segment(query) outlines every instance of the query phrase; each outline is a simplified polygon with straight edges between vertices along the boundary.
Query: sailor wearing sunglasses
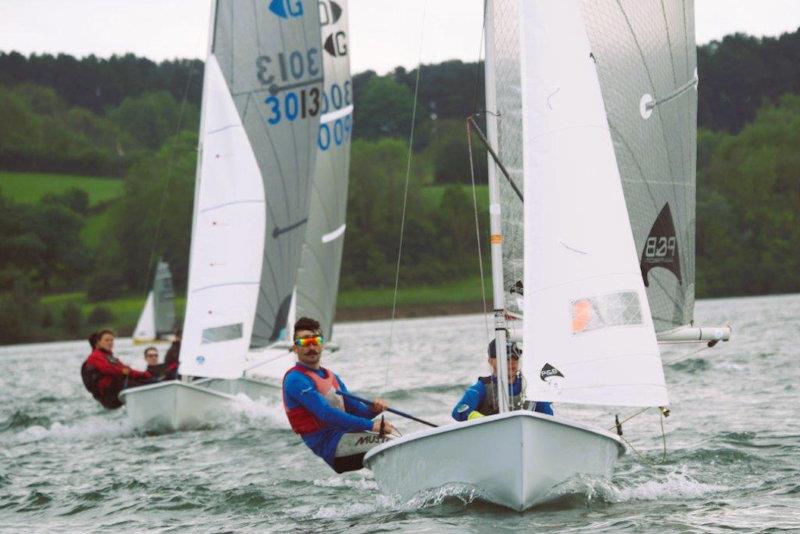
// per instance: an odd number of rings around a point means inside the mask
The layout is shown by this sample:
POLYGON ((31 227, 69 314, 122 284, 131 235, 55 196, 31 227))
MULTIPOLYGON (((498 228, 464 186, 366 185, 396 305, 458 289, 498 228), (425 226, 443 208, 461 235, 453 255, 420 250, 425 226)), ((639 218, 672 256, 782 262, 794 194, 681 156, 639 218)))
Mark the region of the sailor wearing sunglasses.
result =
POLYGON ((336 390, 347 393, 347 388, 339 376, 320 365, 324 342, 319 323, 313 319, 302 317, 295 324, 292 350, 297 356, 297 364, 286 372, 283 381, 283 395, 284 405, 292 430, 299 434, 310 449, 324 460, 338 473, 356 470, 363 468, 362 458, 370 449, 384 442, 396 431, 392 424, 382 418, 372 421, 388 406, 385 400, 376 399, 371 406, 336 394, 336 390))
MULTIPOLYGON (((477 382, 468 388, 461 399, 452 410, 452 417, 458 421, 464 421, 475 418, 499 413, 496 390, 497 386, 497 368, 495 340, 491 340, 488 347, 488 362, 492 369, 492 375, 487 377, 480 377, 477 382)), ((508 376, 512 381, 510 398, 512 410, 522 409, 525 390, 524 379, 518 369, 522 351, 516 343, 510 341, 507 345, 508 363, 508 376)), ((548 402, 533 402, 533 409, 537 412, 553 415, 552 405, 548 402)))

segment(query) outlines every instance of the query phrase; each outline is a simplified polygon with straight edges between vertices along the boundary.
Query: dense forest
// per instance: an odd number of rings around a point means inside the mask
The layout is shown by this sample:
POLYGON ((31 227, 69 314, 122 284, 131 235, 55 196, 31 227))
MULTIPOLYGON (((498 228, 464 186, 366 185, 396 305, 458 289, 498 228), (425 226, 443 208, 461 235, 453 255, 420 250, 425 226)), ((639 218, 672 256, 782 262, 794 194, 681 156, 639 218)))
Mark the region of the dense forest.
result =
MULTIPOLYGON (((27 57, 13 52, 0 55, 0 171, 24 171, 97 176, 120 182, 123 193, 113 200, 92 204, 84 190, 45 195, 38 204, 22 204, 0 190, 0 236, 0 343, 78 335, 85 326, 109 321, 109 312, 100 306, 88 318, 70 306, 54 314, 39 298, 53 293, 84 292, 92 302, 145 291, 158 256, 170 262, 178 292, 185 290, 203 62, 185 60, 157 63, 131 55, 109 58, 34 55, 27 57), (105 217, 101 240, 91 245, 83 238, 88 221, 99 214, 105 217)), ((738 34, 698 48, 699 108, 697 221, 697 297, 799 291, 800 197, 800 31, 777 38, 760 39, 738 34)), ((474 223, 464 117, 482 109, 483 65, 451 61, 421 67, 419 99, 401 276, 403 285, 427 284, 474 276, 478 269, 474 223)), ((393 285, 416 71, 397 70, 382 77, 370 71, 354 75, 355 123, 346 239, 341 284, 344 289, 393 285)), ((485 184, 486 154, 476 150, 477 178, 485 184)))

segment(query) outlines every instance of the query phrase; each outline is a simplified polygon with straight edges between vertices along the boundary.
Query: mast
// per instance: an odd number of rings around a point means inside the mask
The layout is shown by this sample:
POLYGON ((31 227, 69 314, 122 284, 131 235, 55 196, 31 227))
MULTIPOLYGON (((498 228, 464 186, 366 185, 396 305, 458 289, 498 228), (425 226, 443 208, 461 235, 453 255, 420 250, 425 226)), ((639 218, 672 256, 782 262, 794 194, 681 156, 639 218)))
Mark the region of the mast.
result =
MULTIPOLYGON (((491 155, 487 155, 488 161, 488 176, 490 212, 490 241, 492 272, 493 300, 498 387, 496 389, 498 397, 497 401, 500 414, 509 411, 509 382, 506 351, 507 329, 505 315, 505 303, 503 278, 502 225, 502 214, 496 164, 491 155)), ((498 145, 496 93, 495 92, 495 62, 493 13, 494 5, 493 0, 486 0, 484 18, 485 32, 485 88, 487 133, 490 146, 496 153, 498 145)))

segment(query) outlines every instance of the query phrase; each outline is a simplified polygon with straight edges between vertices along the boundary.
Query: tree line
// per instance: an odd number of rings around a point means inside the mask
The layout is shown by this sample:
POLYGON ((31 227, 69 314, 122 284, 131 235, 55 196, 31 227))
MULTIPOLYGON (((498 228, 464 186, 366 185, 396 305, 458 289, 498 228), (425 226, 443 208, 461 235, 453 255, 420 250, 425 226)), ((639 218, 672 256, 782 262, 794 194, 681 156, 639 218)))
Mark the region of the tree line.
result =
MULTIPOLYGON (((39 302, 40 294, 84 290, 93 302, 128 294, 145 294, 159 255, 170 263, 178 292, 185 291, 196 158, 201 63, 187 60, 156 64, 133 55, 108 59, 0 54, 0 113, 9 120, 0 121, 0 169, 45 170, 121 177, 125 194, 105 205, 91 207, 82 191, 47 196, 36 206, 22 205, 0 195, 0 236, 0 343, 77 334, 82 320, 108 321, 108 312, 96 307, 91 318, 81 318, 72 308, 57 317, 39 302), (87 218, 100 209, 109 216, 102 246, 92 250, 80 240, 87 218), (74 77, 81 78, 79 91, 67 86, 74 77)), ((734 35, 697 49, 701 76, 698 149, 697 237, 697 296, 701 297, 798 291, 797 269, 799 261, 800 159, 795 148, 800 140, 800 61, 799 32, 772 39, 734 35)), ((403 285, 429 284, 477 273, 475 226, 469 184, 469 155, 465 139, 464 116, 482 109, 482 65, 453 61, 422 67, 401 272, 403 285)), ((368 71, 354 76, 355 111, 347 221, 341 288, 390 287, 394 279, 416 71, 399 68, 384 77, 368 71)), ((475 148, 476 177, 485 184, 486 152, 475 148)), ((485 243, 487 213, 479 213, 485 243)))

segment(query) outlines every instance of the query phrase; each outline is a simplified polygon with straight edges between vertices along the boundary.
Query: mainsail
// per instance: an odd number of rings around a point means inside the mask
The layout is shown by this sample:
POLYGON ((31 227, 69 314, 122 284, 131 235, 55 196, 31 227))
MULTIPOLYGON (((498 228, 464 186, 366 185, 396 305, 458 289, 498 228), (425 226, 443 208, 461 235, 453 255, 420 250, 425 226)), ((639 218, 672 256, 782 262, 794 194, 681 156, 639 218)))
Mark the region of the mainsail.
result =
POLYGON ((353 102, 353 93, 349 62, 347 0, 320 0, 321 37, 324 51, 324 90, 317 146, 318 151, 311 195, 308 224, 297 284, 297 316, 310 316, 320 321, 326 338, 331 338, 339 279, 345 228, 353 102))
POLYGON ((600 83, 634 235, 638 257, 656 330, 660 332, 688 324, 693 321, 695 264, 695 215, 697 80, 693 0, 583 0, 581 5, 592 53, 600 83))
POLYGON ((187 305, 180 369, 182 374, 231 378, 241 375, 248 347, 263 347, 278 339, 286 328, 308 218, 309 194, 314 166, 319 119, 325 105, 322 90, 323 63, 317 3, 306 0, 273 0, 269 2, 252 2, 245 0, 219 0, 213 5, 210 46, 205 73, 187 305))
MULTIPOLYGON (((650 406, 667 404, 666 388, 653 325, 635 247, 599 83, 577 1, 535 2, 519 1, 498 2, 492 17, 517 21, 518 86, 502 88, 509 94, 519 93, 521 129, 518 149, 522 156, 521 174, 524 187, 524 232, 521 239, 524 250, 524 348, 523 371, 528 378, 529 398, 582 403, 650 406)), ((497 104, 501 122, 516 113, 513 98, 509 113, 498 93, 497 104)), ((499 78, 503 66, 502 55, 494 54, 499 78)), ((509 38, 506 34, 495 25, 495 41, 509 38)), ((500 126, 501 150, 505 147, 500 126)))
POLYGON ((133 336, 134 342, 141 343, 152 341, 172 333, 175 326, 174 295, 171 274, 167 263, 159 260, 157 265, 152 288, 148 293, 142 312, 137 322, 133 336))

